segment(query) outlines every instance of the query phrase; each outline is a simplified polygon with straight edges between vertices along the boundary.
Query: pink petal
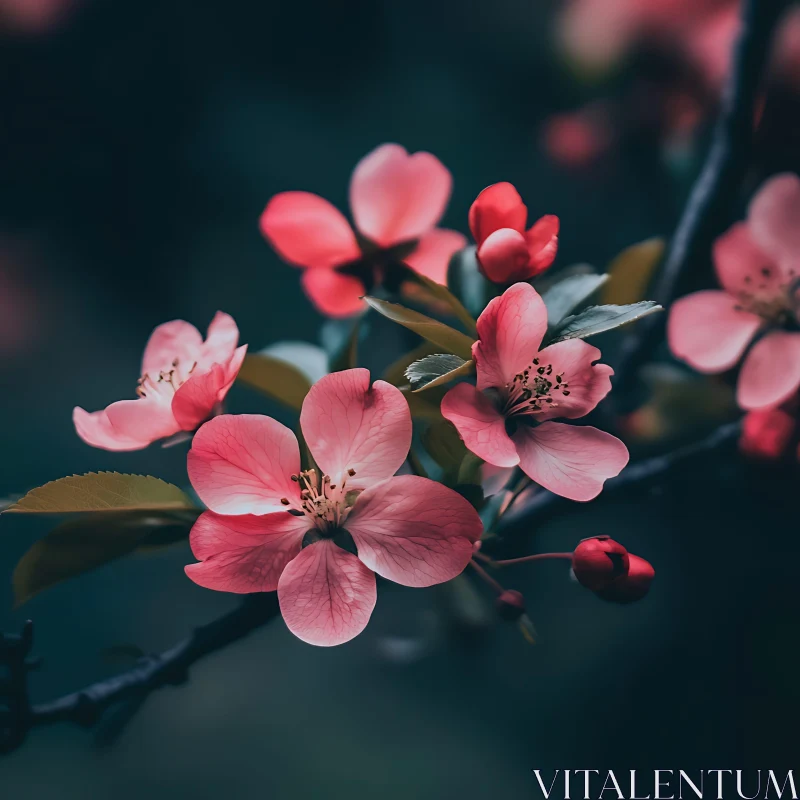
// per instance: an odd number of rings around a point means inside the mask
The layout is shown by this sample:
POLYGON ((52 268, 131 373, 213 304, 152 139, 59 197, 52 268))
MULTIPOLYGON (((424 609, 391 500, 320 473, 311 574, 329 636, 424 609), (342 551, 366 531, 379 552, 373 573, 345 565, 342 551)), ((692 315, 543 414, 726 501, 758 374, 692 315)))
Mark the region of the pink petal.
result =
POLYGON ((466 245, 466 238, 461 234, 455 231, 444 229, 435 229, 422 236, 413 252, 404 259, 406 264, 416 272, 442 285, 447 285, 447 274, 449 262, 452 255, 466 245))
POLYGON ((210 417, 219 400, 219 395, 225 383, 226 376, 224 366, 214 363, 208 371, 200 373, 195 372, 179 387, 172 399, 172 412, 181 429, 187 431, 192 431, 210 417))
POLYGON ((298 442, 292 431, 272 418, 259 415, 222 415, 214 418, 203 425, 194 436, 187 460, 187 469, 191 483, 203 502, 213 511, 223 514, 261 514, 286 510, 281 498, 287 498, 296 506, 299 502, 299 487, 290 477, 300 472, 300 459, 298 442))
POLYGON ((225 375, 224 383, 218 395, 218 401, 222 401, 227 394, 237 377, 247 353, 248 345, 242 345, 235 350, 232 356, 225 365, 223 364, 225 375))
POLYGON ((392 478, 362 492, 345 524, 357 546, 359 559, 369 568, 383 577, 406 586, 425 587, 451 580, 463 571, 471 558, 474 542, 480 538, 483 529, 480 518, 471 504, 456 492, 434 481, 418 476, 405 475, 392 478))
POLYGON ((527 220, 527 209, 515 187, 507 182, 501 182, 488 187, 481 192, 471 206, 469 213, 469 226, 474 239, 479 246, 494 232, 500 229, 506 228, 514 230, 520 233, 524 233, 527 220))
POLYGON ((507 284, 532 277, 528 247, 524 235, 509 228, 502 228, 490 234, 486 240, 478 247, 477 255, 481 270, 488 280, 498 284, 507 284))
POLYGON ((553 215, 544 215, 526 232, 525 237, 529 254, 530 268, 528 278, 533 277, 541 273, 551 266, 556 257, 558 246, 558 237, 560 226, 560 221, 558 217, 553 215))
POLYGON ((501 387, 513 380, 514 376, 530 365, 538 350, 547 329, 547 310, 539 294, 529 284, 519 283, 507 289, 500 297, 492 299, 478 319, 477 326, 479 340, 472 348, 477 367, 477 387, 481 390, 491 387, 501 387))
POLYGON ((800 384, 800 334, 776 331, 766 335, 755 344, 746 356, 739 375, 737 387, 737 401, 740 407, 746 410, 752 410, 779 405, 788 399, 797 391, 800 384))
POLYGON ((307 517, 296 517, 284 511, 262 516, 247 515, 237 516, 220 515, 207 510, 199 517, 190 534, 190 543, 194 556, 201 562, 184 567, 187 576, 200 586, 213 590, 237 593, 270 592, 277 589, 280 576, 287 564, 300 553, 304 533, 312 526, 307 517))
POLYGON ((150 443, 173 435, 181 430, 171 410, 170 398, 157 392, 134 400, 124 400, 116 402, 107 407, 106 412, 111 425, 121 435, 127 438, 150 443))
POLYGON ((404 148, 396 144, 384 144, 360 160, 353 173, 350 186, 350 203, 355 224, 360 233, 379 246, 388 247, 401 242, 419 238, 436 226, 443 214, 451 193, 452 177, 446 167, 431 153, 421 152, 409 155, 404 148))
POLYGON ((750 225, 741 222, 735 224, 714 242, 713 251, 715 268, 720 282, 727 292, 737 296, 744 295, 756 295, 767 300, 782 296, 788 277, 780 267, 776 266, 774 259, 757 246, 753 240, 750 225))
POLYGON ((299 638, 307 643, 322 646, 333 646, 350 640, 364 630, 376 603, 377 595, 375 575, 357 557, 339 547, 330 540, 321 540, 304 548, 285 568, 279 580, 278 595, 282 615, 289 629, 299 638))
POLYGON ((624 444, 616 437, 592 427, 571 425, 553 422, 547 422, 535 428, 520 427, 513 437, 520 456, 520 467, 534 481, 555 494, 577 501, 588 501, 597 496, 602 489, 604 481, 619 474, 629 461, 629 454, 624 444))
POLYGON ((706 373, 715 373, 729 369, 737 363, 748 344, 763 322, 756 314, 738 309, 738 300, 725 292, 709 290, 691 294, 674 302, 669 313, 667 333, 670 347, 676 357, 684 360, 697 370, 706 373))
POLYGON ((218 363, 225 364, 232 358, 237 347, 239 336, 239 330, 233 318, 226 313, 218 311, 209 326, 207 332, 206 339, 202 347, 202 356, 206 364, 218 363))
POLYGON ((325 315, 336 318, 348 317, 361 312, 365 307, 363 302, 360 298, 366 293, 366 289, 360 280, 352 276, 343 274, 333 270, 308 270, 303 273, 301 281, 304 290, 318 311, 325 315))
POLYGON ((748 218, 755 241, 776 259, 786 264, 798 264, 800 260, 800 177, 790 173, 784 173, 775 176, 764 183, 751 202, 749 209, 748 218))
POLYGON ((156 380, 160 371, 169 370, 172 366, 173 361, 177 358, 182 362, 190 364, 198 359, 203 343, 202 334, 191 324, 182 320, 174 320, 162 324, 156 327, 151 334, 146 345, 142 362, 141 375, 149 374, 156 380))
POLYGON ((760 410, 748 412, 744 417, 739 445, 740 451, 751 457, 772 460, 782 457, 795 433, 796 425, 795 419, 783 409, 777 408, 766 408, 760 410))
POLYGON ((129 451, 141 449, 148 446, 149 442, 140 440, 123 435, 112 426, 105 410, 90 413, 79 407, 75 407, 73 411, 73 420, 77 433, 82 440, 91 446, 111 451, 129 451))
POLYGON ((460 383, 448 391, 441 402, 441 414, 455 426, 465 445, 469 450, 490 464, 502 467, 513 467, 519 463, 519 457, 514 444, 506 431, 505 419, 488 397, 469 384, 460 383))
POLYGON ((340 484, 346 477, 349 488, 363 488, 394 475, 406 459, 411 444, 412 424, 407 401, 397 388, 383 381, 376 381, 370 388, 370 372, 365 369, 351 369, 326 375, 312 387, 304 400, 300 417, 301 428, 314 459, 324 474, 330 475, 334 484, 340 484), (355 470, 355 476, 347 477, 347 469, 355 470))
POLYGON ((581 417, 592 411, 611 389, 611 376, 614 371, 606 364, 592 364, 601 358, 600 350, 580 339, 571 339, 548 346, 538 354, 540 365, 552 364, 552 374, 549 378, 553 384, 552 395, 554 399, 553 408, 536 415, 537 422, 558 417, 570 419, 581 417), (568 395, 564 395, 558 388, 563 385, 567 386, 568 395), (564 375, 560 385, 556 380, 555 375, 564 375))
POLYGON ((283 259, 294 265, 306 267, 329 268, 360 258, 361 253, 353 231, 345 216, 326 200, 312 193, 296 191, 291 191, 276 195, 269 202, 260 219, 261 232, 283 259))

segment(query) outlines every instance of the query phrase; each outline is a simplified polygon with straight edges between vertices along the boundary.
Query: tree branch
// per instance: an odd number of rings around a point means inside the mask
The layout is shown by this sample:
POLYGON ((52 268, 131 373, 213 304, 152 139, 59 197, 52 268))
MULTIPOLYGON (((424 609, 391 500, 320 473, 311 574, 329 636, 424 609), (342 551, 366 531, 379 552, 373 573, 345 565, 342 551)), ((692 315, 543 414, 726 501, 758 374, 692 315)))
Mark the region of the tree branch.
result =
MULTIPOLYGON (((611 493, 641 485, 668 472, 676 466, 691 458, 718 450, 736 441, 741 431, 741 420, 722 425, 703 439, 665 454, 653 457, 628 466, 618 477, 608 480, 605 485, 602 497, 606 497, 611 493)), ((498 538, 502 541, 517 535, 523 535, 530 532, 534 524, 538 524, 553 513, 569 506, 576 507, 574 502, 545 490, 542 490, 525 503, 524 508, 505 523, 500 525, 498 538)))
POLYGON ((190 667, 203 658, 245 637, 278 616, 279 610, 276 592, 245 595, 236 609, 197 629, 188 637, 159 654, 143 659, 132 669, 47 703, 31 706, 27 705, 27 687, 24 681, 20 684, 21 668, 31 644, 32 630, 28 622, 22 637, 4 637, 4 642, 13 638, 23 643, 0 649, 0 663, 5 661, 13 676, 18 676, 8 688, 7 701, 10 711, 2 728, 4 734, 0 739, 0 752, 7 752, 20 746, 31 728, 56 722, 69 721, 89 728, 100 722, 105 711, 125 701, 131 701, 131 712, 125 716, 123 725, 129 721, 144 699, 152 692, 165 686, 182 684, 187 681, 190 667))
MULTIPOLYGON (((655 301, 667 308, 675 297, 684 292, 689 270, 695 264, 709 262, 712 241, 729 222, 731 207, 749 165, 754 133, 755 110, 775 28, 782 13, 787 6, 787 0, 745 0, 742 6, 740 31, 732 56, 732 68, 723 92, 720 115, 715 127, 711 146, 702 170, 693 187, 651 294, 655 301)), ((624 398, 641 365, 646 362, 661 339, 666 325, 667 314, 655 314, 641 320, 622 343, 617 362, 615 396, 624 398)))

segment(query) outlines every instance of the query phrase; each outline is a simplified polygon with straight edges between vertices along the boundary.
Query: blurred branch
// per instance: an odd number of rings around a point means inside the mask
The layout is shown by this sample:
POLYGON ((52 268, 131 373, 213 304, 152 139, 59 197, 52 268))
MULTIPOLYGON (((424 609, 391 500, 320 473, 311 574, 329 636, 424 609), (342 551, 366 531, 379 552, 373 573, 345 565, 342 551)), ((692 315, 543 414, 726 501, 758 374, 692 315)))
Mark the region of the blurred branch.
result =
MULTIPOLYGON (((665 454, 653 457, 628 466, 618 477, 607 480, 601 497, 606 498, 610 493, 637 487, 665 474, 684 462, 695 457, 713 452, 735 442, 741 431, 741 421, 721 425, 705 438, 665 454)), ((539 524, 548 516, 570 506, 574 508, 579 504, 545 490, 542 490, 525 503, 524 508, 504 525, 501 524, 498 539, 502 541, 513 536, 530 533, 534 525, 539 524)))
MULTIPOLYGON (((730 207, 749 166, 754 134, 754 123, 761 84, 777 22, 788 4, 786 0, 745 0, 742 5, 740 30, 732 55, 730 73, 723 92, 720 115, 715 127, 711 145, 702 170, 693 187, 651 294, 652 298, 666 308, 682 290, 688 273, 695 264, 709 262, 711 243, 728 222, 730 207)), ((662 338, 668 314, 656 314, 641 320, 622 344, 618 360, 615 397, 624 397, 642 364, 646 362, 662 338)))
POLYGON ((188 680, 190 667, 206 656, 223 649, 268 623, 279 615, 277 596, 275 592, 245 595, 236 609, 194 630, 191 635, 159 654, 144 658, 131 669, 44 704, 29 706, 25 674, 31 667, 26 658, 32 643, 32 624, 27 622, 22 636, 5 636, 0 642, 0 664, 6 663, 11 677, 0 695, 6 697, 7 712, 0 716, 0 753, 10 751, 20 746, 32 727, 59 722, 73 722, 85 727, 92 727, 102 721, 105 711, 129 702, 122 724, 116 724, 115 737, 133 716, 150 693, 165 686, 181 685, 188 680))

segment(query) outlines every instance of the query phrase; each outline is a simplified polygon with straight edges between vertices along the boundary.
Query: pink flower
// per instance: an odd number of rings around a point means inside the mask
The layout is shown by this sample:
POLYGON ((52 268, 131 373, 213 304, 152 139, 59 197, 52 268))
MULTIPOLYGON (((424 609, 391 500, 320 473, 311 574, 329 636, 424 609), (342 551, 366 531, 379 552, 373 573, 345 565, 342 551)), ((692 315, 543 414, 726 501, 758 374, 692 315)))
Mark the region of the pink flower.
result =
POLYGON ((345 317, 363 310, 362 296, 378 285, 397 283, 396 266, 403 263, 437 283, 445 284, 449 258, 467 242, 459 232, 436 228, 451 195, 452 178, 445 166, 429 152, 409 154, 398 144, 384 144, 365 156, 356 166, 350 182, 350 200, 355 230, 332 204, 313 193, 294 191, 281 193, 272 198, 261 216, 260 225, 262 233, 285 261, 305 269, 301 280, 304 290, 320 312, 333 317, 345 317))
POLYGON ((745 356, 738 380, 737 401, 742 409, 751 410, 777 406, 793 395, 800 386, 800 333, 780 329, 788 325, 796 327, 797 319, 793 286, 800 271, 800 179, 790 174, 782 174, 767 181, 752 200, 746 222, 737 223, 716 240, 713 253, 717 276, 724 290, 701 291, 684 297, 673 303, 668 322, 668 340, 673 353, 702 373, 720 373, 735 366, 755 337, 760 334, 745 356))
POLYGON ((157 440, 169 437, 182 431, 193 431, 216 411, 236 378, 246 353, 246 345, 237 348, 239 332, 233 317, 218 311, 208 328, 206 341, 194 326, 182 320, 174 320, 158 326, 151 335, 146 346, 136 392, 139 399, 115 402, 102 411, 90 413, 79 407, 73 410, 73 420, 78 434, 87 444, 107 450, 126 451, 142 449, 157 440))
POLYGON ((552 215, 543 216, 526 232, 527 209, 516 189, 510 183, 502 182, 488 187, 482 191, 472 205, 469 212, 469 226, 478 247, 477 256, 480 267, 485 276, 494 283, 505 284, 528 280, 546 270, 555 260, 558 244, 559 218, 552 215))
POLYGON ((380 380, 371 385, 367 369, 353 369, 327 375, 313 386, 303 404, 300 421, 304 439, 318 468, 301 471, 298 441, 292 431, 271 418, 257 415, 219 416, 206 423, 196 434, 187 460, 192 485, 210 510, 202 514, 189 537, 194 555, 202 562, 186 567, 187 575, 201 587, 238 593, 277 591, 282 614, 291 632, 308 643, 327 646, 347 642, 365 628, 376 602, 376 574, 405 586, 423 587, 451 580, 466 567, 483 527, 475 509, 456 492, 426 478, 408 475, 392 477, 407 458, 413 428, 407 403, 400 390, 380 380), (358 555, 346 548, 354 542, 358 555))
POLYGON ((795 439, 796 427, 796 419, 783 408, 769 408, 748 412, 744 417, 741 436, 739 440, 739 449, 745 455, 755 459, 770 460, 776 460, 782 458, 788 451, 790 443, 795 439))
POLYGON ((539 294, 528 284, 520 283, 508 288, 502 296, 491 300, 477 322, 479 340, 472 346, 477 368, 477 388, 465 383, 458 384, 442 399, 442 414, 454 424, 468 449, 488 463, 502 467, 519 466, 531 479, 553 492, 573 500, 586 501, 598 495, 606 478, 616 476, 628 462, 628 450, 620 440, 591 426, 574 426, 552 421, 556 417, 574 419, 587 415, 610 390, 611 367, 594 363, 600 356, 600 350, 576 338, 540 348, 547 328, 547 310, 539 294))

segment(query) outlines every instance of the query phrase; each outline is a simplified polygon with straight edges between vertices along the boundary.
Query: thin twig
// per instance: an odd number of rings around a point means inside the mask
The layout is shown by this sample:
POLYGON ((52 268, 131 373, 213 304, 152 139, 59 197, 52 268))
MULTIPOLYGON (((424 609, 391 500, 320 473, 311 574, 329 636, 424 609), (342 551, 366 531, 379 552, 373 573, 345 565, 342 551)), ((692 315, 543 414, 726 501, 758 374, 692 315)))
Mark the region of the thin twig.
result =
MULTIPOLYGON (((787 0, 745 0, 742 6, 740 31, 732 55, 732 67, 722 97, 720 115, 714 130, 712 143, 701 172, 694 185, 651 293, 652 299, 667 308, 675 297, 685 291, 687 275, 695 265, 709 262, 711 243, 730 221, 730 211, 750 162, 757 103, 776 25, 787 4, 787 0)), ((640 366, 646 362, 661 340, 668 314, 655 314, 641 320, 622 343, 617 363, 615 397, 624 400, 640 366)))

